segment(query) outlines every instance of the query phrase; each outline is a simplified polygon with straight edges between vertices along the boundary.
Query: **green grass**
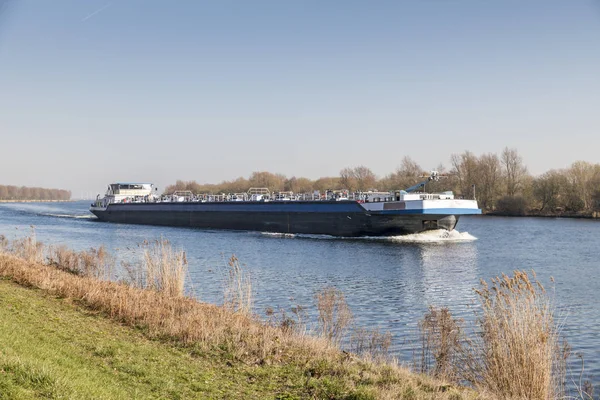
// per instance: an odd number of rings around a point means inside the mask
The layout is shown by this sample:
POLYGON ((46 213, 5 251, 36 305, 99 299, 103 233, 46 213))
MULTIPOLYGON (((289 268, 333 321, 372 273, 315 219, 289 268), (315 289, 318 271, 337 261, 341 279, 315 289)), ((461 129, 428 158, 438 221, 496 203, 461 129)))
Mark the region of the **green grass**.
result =
POLYGON ((263 398, 303 398, 308 396, 316 383, 318 391, 329 390, 330 382, 309 382, 294 365, 253 366, 237 363, 218 353, 202 353, 145 338, 141 332, 120 325, 68 302, 45 294, 40 290, 25 288, 6 280, 0 280, 0 399, 135 399, 158 398, 162 399, 225 398, 234 399, 263 398))

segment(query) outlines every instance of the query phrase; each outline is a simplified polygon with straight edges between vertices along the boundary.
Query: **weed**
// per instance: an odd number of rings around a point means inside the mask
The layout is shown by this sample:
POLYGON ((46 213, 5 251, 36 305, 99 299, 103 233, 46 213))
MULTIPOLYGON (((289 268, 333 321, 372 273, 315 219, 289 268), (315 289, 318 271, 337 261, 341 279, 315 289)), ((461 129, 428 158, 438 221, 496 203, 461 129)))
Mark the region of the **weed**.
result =
POLYGON ((253 299, 252 294, 252 286, 250 277, 246 271, 242 268, 238 258, 234 255, 232 255, 226 265, 226 272, 224 282, 224 303, 225 307, 232 311, 239 312, 249 315, 252 310, 253 299))
POLYGON ((352 313, 346 301, 342 291, 333 287, 327 287, 315 294, 315 298, 317 305, 319 330, 321 335, 329 340, 335 345, 339 345, 353 319, 352 313))

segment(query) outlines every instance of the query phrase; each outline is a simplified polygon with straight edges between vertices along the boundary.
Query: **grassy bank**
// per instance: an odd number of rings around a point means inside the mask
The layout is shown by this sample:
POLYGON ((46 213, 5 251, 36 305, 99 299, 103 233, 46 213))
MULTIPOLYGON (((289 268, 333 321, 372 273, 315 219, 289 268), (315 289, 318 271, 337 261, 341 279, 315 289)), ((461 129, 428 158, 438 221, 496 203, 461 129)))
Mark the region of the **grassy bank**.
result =
MULTIPOLYGON (((73 399, 186 398, 373 399, 399 398, 422 399, 468 399, 480 397, 475 392, 450 385, 443 381, 412 373, 393 364, 372 362, 338 350, 327 340, 305 336, 283 326, 263 323, 242 312, 206 304, 180 296, 168 296, 161 292, 79 275, 32 260, 27 260, 5 252, 0 254, 0 321, 0 398, 64 398, 73 399)), ((34 258, 38 257, 35 243, 30 243, 34 258)))
POLYGON ((59 398, 69 399, 198 398, 273 398, 286 392, 301 396, 301 374, 292 367, 278 366, 257 367, 230 361, 227 357, 209 352, 202 353, 148 339, 142 332, 114 322, 100 314, 81 307, 71 300, 58 298, 36 289, 25 288, 7 280, 0 280, 0 377, 0 399, 59 398))

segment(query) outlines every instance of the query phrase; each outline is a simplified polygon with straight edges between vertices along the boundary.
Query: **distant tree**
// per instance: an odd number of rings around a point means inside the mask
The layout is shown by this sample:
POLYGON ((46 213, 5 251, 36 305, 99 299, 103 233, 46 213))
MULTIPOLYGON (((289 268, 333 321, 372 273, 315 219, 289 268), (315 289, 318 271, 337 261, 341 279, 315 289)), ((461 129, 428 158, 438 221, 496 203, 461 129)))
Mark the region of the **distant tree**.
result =
POLYGON ((0 185, 0 200, 32 200, 36 201, 41 200, 69 200, 71 197, 71 192, 57 189, 48 189, 36 187, 18 187, 10 185, 8 186, 0 185))
POLYGON ((374 188, 377 181, 377 177, 370 169, 366 167, 361 165, 362 166, 355 167, 353 171, 357 186, 357 190, 366 191, 374 188))
POLYGON ((405 156, 402 160, 399 167, 392 173, 388 175, 381 180, 383 190, 392 190, 405 189, 423 180, 423 170, 420 165, 413 160, 409 156, 405 156))
POLYGON ((496 211, 502 214, 514 216, 522 216, 526 214, 527 210, 527 203, 524 197, 520 196, 510 196, 506 195, 497 200, 496 206, 496 211))
POLYGON ((331 190, 340 189, 344 187, 341 181, 341 177, 322 177, 313 182, 313 190, 319 191, 323 193, 327 190, 331 190))
POLYGON ((297 179, 295 176, 286 180, 284 187, 284 191, 290 191, 296 193, 310 193, 313 189, 313 182, 306 178, 301 177, 297 179))
POLYGON ((561 193, 565 192, 568 185, 568 181, 563 171, 551 170, 534 179, 532 183, 533 195, 535 199, 539 202, 539 211, 554 211, 560 204, 561 193))
POLYGON ((10 185, 8 186, 7 187, 8 195, 8 199, 11 200, 15 200, 19 198, 19 188, 15 186, 10 185))
POLYGON ((218 185, 219 190, 216 191, 216 193, 238 193, 247 192, 252 186, 250 182, 246 178, 240 177, 232 181, 225 181, 218 185))
POLYGON ((32 189, 28 187, 23 186, 19 188, 18 200, 19 199, 28 200, 32 199, 32 189))
POLYGON ((522 186, 524 178, 527 176, 527 169, 523 162, 522 157, 518 154, 517 149, 505 147, 501 155, 501 161, 504 171, 504 175, 506 186, 506 195, 510 196, 514 196, 520 192, 523 188, 522 186))
POLYGON ((501 175, 501 166, 500 161, 497 155, 492 153, 488 153, 481 156, 478 161, 477 176, 474 182, 478 183, 477 199, 480 203, 482 208, 487 209, 493 209, 500 191, 501 175))
POLYGON ((478 182, 477 180, 478 168, 478 159, 471 151, 467 151, 461 154, 453 154, 451 157, 452 173, 456 178, 456 186, 455 190, 460 195, 466 198, 472 197, 473 191, 473 185, 477 186, 478 182))
POLYGON ((567 171, 567 177, 571 185, 573 191, 581 201, 583 210, 591 210, 593 205, 593 196, 595 192, 594 182, 600 180, 600 168, 596 165, 583 161, 578 161, 573 163, 567 171))
POLYGON ((376 175, 368 168, 363 165, 352 168, 346 167, 340 171, 340 184, 346 189, 353 191, 357 190, 364 191, 371 189, 373 189, 377 181, 376 175))
POLYGON ((340 171, 340 178, 339 182, 341 186, 345 189, 354 190, 357 188, 357 183, 354 174, 353 168, 347 167, 340 171))
POLYGON ((285 175, 279 174, 274 174, 269 172, 263 171, 258 172, 253 172, 249 179, 249 184, 253 187, 262 187, 267 188, 272 191, 282 191, 284 188, 284 184, 286 179, 285 175))

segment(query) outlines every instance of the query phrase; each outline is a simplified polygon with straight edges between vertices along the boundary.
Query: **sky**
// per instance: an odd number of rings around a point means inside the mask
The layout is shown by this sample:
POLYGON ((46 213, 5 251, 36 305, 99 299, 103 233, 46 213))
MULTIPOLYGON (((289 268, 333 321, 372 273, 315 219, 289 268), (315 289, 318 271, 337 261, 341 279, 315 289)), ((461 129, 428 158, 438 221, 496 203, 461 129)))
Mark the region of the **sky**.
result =
POLYGON ((404 156, 410 156, 427 171, 441 163, 450 168, 450 155, 470 150, 476 154, 500 153, 505 146, 516 148, 533 174, 566 167, 576 160, 600 162, 600 0, 517 0, 273 1, 31 0, 0 0, 0 183, 70 189, 75 197, 94 197, 114 181, 153 182, 162 188, 178 179, 217 183, 262 170, 305 177, 337 176, 343 167, 365 165, 381 176, 395 170, 404 156))

